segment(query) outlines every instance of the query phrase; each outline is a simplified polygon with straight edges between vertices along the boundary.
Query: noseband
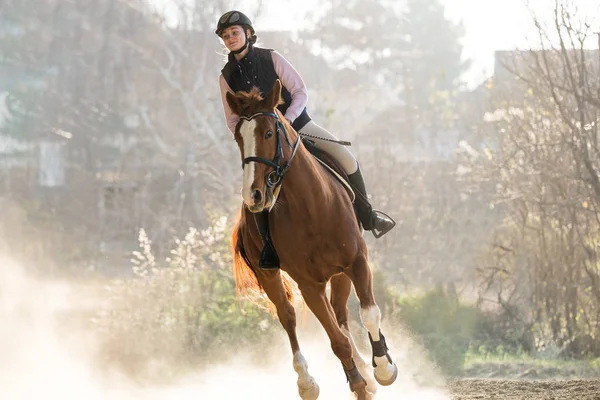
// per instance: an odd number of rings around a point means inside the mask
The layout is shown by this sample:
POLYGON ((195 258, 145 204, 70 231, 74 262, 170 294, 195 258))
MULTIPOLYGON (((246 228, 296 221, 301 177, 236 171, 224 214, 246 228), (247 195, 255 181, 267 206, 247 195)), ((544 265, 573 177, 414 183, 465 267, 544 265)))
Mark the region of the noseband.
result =
POLYGON ((259 112, 249 117, 243 116, 239 118, 249 121, 259 116, 267 116, 275 118, 276 122, 276 133, 277 147, 275 156, 273 160, 270 160, 260 157, 253 156, 244 158, 242 167, 250 162, 256 162, 268 165, 273 168, 273 171, 268 172, 265 176, 266 186, 272 190, 280 184, 292 161, 299 146, 300 140, 300 136, 298 136, 296 143, 292 146, 287 132, 284 125, 277 114, 272 112, 259 112), (293 148, 291 156, 285 165, 282 164, 283 153, 281 136, 282 134, 290 148, 293 148))

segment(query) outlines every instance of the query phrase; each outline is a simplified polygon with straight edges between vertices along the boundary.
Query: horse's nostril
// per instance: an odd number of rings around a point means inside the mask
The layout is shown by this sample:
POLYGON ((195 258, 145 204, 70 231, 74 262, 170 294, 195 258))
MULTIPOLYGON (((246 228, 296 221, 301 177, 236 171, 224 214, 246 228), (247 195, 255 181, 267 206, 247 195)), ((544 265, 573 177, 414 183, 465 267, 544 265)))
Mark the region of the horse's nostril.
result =
POLYGON ((253 190, 251 195, 252 199, 255 203, 259 203, 260 202, 262 198, 262 194, 261 194, 260 190, 253 190))

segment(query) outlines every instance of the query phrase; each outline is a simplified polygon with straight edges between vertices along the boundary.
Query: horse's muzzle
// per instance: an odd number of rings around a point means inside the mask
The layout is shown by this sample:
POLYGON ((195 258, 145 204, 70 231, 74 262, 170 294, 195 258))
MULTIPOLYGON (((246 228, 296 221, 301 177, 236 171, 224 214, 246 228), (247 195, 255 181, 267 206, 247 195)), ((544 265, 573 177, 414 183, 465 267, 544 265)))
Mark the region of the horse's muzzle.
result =
POLYGON ((260 212, 264 210, 265 206, 264 202, 265 198, 262 191, 258 189, 254 188, 250 191, 250 195, 246 205, 247 205, 249 211, 253 213, 260 212))
POLYGON ((273 193, 268 189, 264 192, 259 189, 253 189, 250 193, 249 199, 246 203, 248 210, 253 213, 261 212, 266 209, 270 209, 274 203, 275 199, 273 193))
POLYGON ((261 190, 255 189, 251 191, 251 198, 254 204, 258 204, 257 205, 261 203, 263 198, 261 190))

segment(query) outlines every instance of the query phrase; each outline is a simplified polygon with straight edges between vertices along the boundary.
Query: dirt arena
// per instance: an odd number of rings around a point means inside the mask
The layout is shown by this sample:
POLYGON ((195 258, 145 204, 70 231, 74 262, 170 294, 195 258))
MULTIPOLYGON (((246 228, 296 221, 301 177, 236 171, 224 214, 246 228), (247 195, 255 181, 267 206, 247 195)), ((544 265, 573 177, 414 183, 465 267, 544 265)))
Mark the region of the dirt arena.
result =
MULTIPOLYGON (((0 399, 36 399, 50 397, 65 400, 143 399, 150 400, 166 399, 189 400, 205 399, 224 400, 265 400, 298 399, 296 380, 297 376, 292 367, 286 337, 270 343, 271 353, 279 355, 268 362, 256 362, 255 353, 238 354, 232 359, 215 360, 210 367, 192 371, 169 383, 151 382, 147 385, 128 378, 117 370, 109 370, 99 362, 93 341, 88 340, 89 331, 79 330, 77 323, 66 332, 63 319, 57 317, 80 307, 88 297, 76 295, 82 290, 62 283, 51 283, 32 279, 16 264, 0 260, 0 313, 5 323, 0 324, 0 366, 3 380, 0 386, 0 399)), ((600 400, 600 369, 578 369, 567 363, 564 368, 524 363, 493 363, 473 365, 465 371, 467 378, 445 380, 424 356, 423 350, 405 335, 394 335, 394 329, 388 329, 396 364, 402 367, 398 379, 392 386, 379 388, 375 400, 465 400, 469 399, 600 400)), ((339 362, 329 348, 324 332, 309 333, 309 319, 303 334, 303 350, 311 372, 321 388, 321 400, 343 400, 352 398, 339 362)), ((362 337, 361 341, 364 345, 367 339, 362 337)))
POLYGON ((534 381, 512 380, 474 379, 462 379, 449 382, 448 387, 449 393, 454 400, 491 399, 506 400, 510 399, 545 400, 600 400, 600 380, 579 380, 557 381, 534 381))

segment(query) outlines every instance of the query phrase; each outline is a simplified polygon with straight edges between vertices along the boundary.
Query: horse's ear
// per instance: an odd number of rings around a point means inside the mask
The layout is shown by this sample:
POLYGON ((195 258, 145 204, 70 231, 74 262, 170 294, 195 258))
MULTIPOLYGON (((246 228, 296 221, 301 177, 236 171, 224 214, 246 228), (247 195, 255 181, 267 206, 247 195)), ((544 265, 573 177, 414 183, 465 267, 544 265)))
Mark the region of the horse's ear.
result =
POLYGON ((279 79, 277 79, 274 84, 272 88, 265 98, 264 102, 270 109, 274 109, 277 106, 282 103, 281 97, 281 93, 282 85, 279 79))
POLYGON ((241 104, 239 100, 235 95, 228 91, 227 93, 226 91, 226 100, 229 106, 232 111, 232 113, 239 116, 240 114, 241 104))

